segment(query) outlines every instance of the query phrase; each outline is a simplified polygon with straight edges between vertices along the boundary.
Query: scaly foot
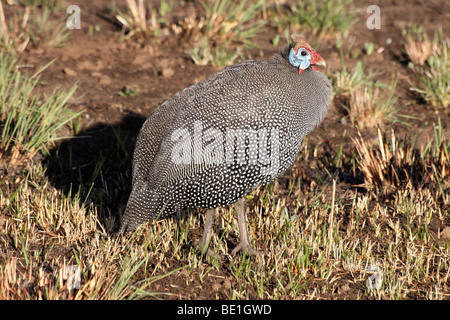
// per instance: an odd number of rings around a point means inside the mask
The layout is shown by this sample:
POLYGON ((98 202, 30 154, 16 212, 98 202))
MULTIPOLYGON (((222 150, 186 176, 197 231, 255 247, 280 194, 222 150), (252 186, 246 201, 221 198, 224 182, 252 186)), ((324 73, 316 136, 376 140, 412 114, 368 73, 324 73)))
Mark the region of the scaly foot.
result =
POLYGON ((244 252, 248 255, 255 256, 263 256, 264 254, 264 252, 259 250, 254 249, 249 243, 246 243, 241 241, 232 251, 232 255, 236 255, 238 251, 240 251, 244 252))

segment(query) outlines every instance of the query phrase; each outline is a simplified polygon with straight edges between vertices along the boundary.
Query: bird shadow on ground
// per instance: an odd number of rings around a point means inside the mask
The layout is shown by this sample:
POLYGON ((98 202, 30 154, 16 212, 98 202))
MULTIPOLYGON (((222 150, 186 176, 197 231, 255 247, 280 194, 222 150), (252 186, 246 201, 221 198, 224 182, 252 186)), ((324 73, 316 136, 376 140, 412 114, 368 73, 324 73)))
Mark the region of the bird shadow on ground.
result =
POLYGON ((49 154, 45 160, 47 168, 46 173, 47 177, 54 187, 62 191, 67 196, 78 196, 83 203, 96 207, 99 221, 108 232, 117 230, 122 215, 131 190, 131 172, 132 158, 135 142, 145 119, 140 115, 132 113, 124 117, 120 123, 112 125, 108 124, 97 124, 78 133, 75 137, 68 139, 57 145, 49 154))

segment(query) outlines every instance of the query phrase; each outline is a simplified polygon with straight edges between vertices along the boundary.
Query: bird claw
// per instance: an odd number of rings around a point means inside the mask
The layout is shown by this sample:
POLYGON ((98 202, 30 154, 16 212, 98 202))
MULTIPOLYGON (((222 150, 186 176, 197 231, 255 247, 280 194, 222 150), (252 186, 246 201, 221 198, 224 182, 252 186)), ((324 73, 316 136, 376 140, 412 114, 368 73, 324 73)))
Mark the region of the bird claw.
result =
POLYGON ((209 247, 209 246, 205 248, 204 242, 200 241, 195 246, 202 256, 207 256, 205 257, 210 258, 215 255, 220 261, 223 260, 227 259, 226 255, 216 253, 213 249, 209 247))
POLYGON ((244 252, 248 255, 255 256, 263 256, 264 254, 264 252, 259 250, 254 249, 250 244, 241 242, 232 250, 232 255, 235 256, 239 250, 240 251, 244 252))

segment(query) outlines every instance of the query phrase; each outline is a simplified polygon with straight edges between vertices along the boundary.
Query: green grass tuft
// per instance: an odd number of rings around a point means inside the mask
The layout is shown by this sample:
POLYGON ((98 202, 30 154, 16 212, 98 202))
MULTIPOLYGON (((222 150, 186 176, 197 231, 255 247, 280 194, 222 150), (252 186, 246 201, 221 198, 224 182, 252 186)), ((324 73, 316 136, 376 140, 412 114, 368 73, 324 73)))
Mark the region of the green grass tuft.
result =
POLYGON ((287 9, 281 6, 275 10, 275 17, 274 22, 278 28, 284 29, 288 27, 292 30, 300 29, 304 32, 312 32, 315 37, 319 42, 321 38, 335 34, 346 36, 356 19, 356 11, 350 8, 352 1, 348 0, 321 0, 315 1, 311 0, 307 0, 293 4, 287 9))
POLYGON ((258 17, 258 13, 262 12, 264 1, 259 0, 254 2, 246 1, 242 1, 236 2, 228 0, 221 0, 217 1, 207 0, 200 2, 205 12, 204 17, 198 18, 192 18, 184 24, 184 29, 191 28, 188 33, 190 40, 193 44, 186 52, 189 54, 196 64, 203 65, 211 64, 215 66, 222 67, 232 64, 241 54, 243 47, 255 47, 254 43, 252 39, 261 31, 266 22, 258 17))
POLYGON ((428 103, 437 108, 448 108, 450 105, 450 70, 449 66, 450 56, 450 39, 443 35, 442 29, 434 35, 433 40, 429 40, 427 33, 421 28, 414 27, 407 32, 408 42, 405 46, 406 51, 411 60, 409 67, 415 72, 418 81, 413 85, 411 89, 416 92, 428 103))
POLYGON ((0 158, 9 154, 11 163, 20 162, 32 158, 39 152, 44 152, 60 138, 57 134, 62 127, 69 123, 79 115, 67 109, 66 104, 76 90, 76 85, 67 91, 55 89, 50 96, 42 97, 33 93, 34 89, 38 82, 41 73, 49 64, 31 77, 24 75, 18 70, 19 64, 16 58, 7 53, 3 53, 0 58, 0 158))

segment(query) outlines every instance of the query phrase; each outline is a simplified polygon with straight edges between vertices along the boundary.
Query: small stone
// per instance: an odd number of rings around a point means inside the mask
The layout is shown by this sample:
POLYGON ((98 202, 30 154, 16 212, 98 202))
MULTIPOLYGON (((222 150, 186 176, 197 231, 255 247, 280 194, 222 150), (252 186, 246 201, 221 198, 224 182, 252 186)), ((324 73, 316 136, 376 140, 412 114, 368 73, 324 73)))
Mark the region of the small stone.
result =
POLYGON ((98 71, 104 69, 104 62, 100 60, 96 61, 87 60, 83 60, 83 61, 78 62, 77 67, 80 69, 92 71, 98 71))
POLYGON ((63 69, 63 72, 69 76, 73 76, 73 77, 77 76, 77 72, 74 70, 68 67, 67 67, 63 69))
POLYGON ((171 68, 164 68, 162 72, 162 76, 168 78, 172 77, 174 74, 174 70, 171 68))
POLYGON ((442 238, 446 239, 450 239, 450 227, 448 226, 444 228, 441 233, 442 238))
POLYGON ((232 284, 230 280, 228 279, 226 279, 223 284, 223 285, 226 289, 230 289, 232 286, 232 284))
POLYGON ((338 293, 343 293, 347 292, 351 290, 350 286, 348 284, 344 284, 338 289, 338 293))
POLYGON ((99 84, 104 85, 110 85, 112 82, 111 78, 109 76, 105 75, 104 75, 100 78, 99 83, 99 84))

